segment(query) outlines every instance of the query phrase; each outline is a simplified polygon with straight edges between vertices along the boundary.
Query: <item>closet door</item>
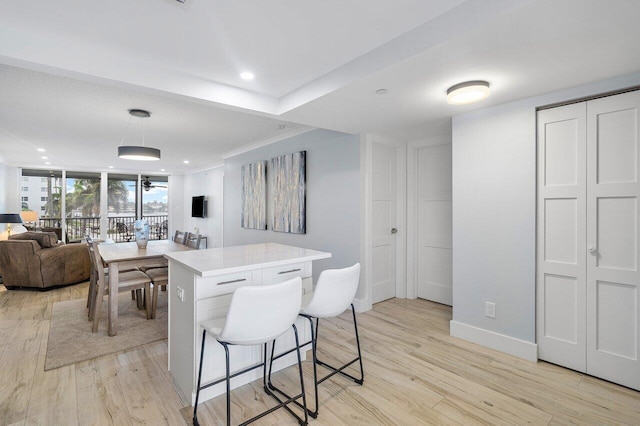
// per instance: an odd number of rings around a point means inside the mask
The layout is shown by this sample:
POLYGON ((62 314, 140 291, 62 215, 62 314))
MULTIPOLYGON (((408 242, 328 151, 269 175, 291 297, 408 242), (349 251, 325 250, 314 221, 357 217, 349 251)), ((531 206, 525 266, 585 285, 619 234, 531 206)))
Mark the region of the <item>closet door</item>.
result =
POLYGON ((640 332, 638 311, 640 304, 639 288, 640 284, 639 258, 640 222, 639 209, 640 189, 638 166, 640 162, 640 91, 623 94, 587 102, 587 167, 588 171, 587 194, 587 373, 636 389, 640 389, 640 332))
POLYGON ((539 358, 554 363, 584 372, 586 368, 586 264, 586 245, 585 241, 586 213, 586 104, 580 103, 538 112, 538 142, 537 283, 537 327, 539 358))

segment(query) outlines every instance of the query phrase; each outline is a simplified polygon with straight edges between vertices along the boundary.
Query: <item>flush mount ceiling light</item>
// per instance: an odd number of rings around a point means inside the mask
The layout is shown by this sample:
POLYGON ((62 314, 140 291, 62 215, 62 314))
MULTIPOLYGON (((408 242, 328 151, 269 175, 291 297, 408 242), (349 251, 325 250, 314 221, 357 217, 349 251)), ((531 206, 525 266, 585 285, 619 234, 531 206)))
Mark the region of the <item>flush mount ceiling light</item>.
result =
POLYGON ((487 98, 489 95, 489 83, 486 81, 475 80, 477 81, 470 81, 457 84, 451 87, 447 91, 447 103, 455 105, 460 105, 472 103, 487 98))
POLYGON ((118 157, 124 159, 142 161, 153 161, 160 160, 161 156, 160 150, 158 149, 145 146, 145 140, 143 122, 140 123, 142 139, 142 146, 125 146, 123 145, 132 117, 136 117, 142 119, 150 117, 151 113, 148 111, 140 109, 131 109, 128 111, 131 117, 130 117, 120 145, 118 148, 118 157))
POLYGON ((241 78, 245 80, 253 80, 255 77, 253 73, 249 72, 242 72, 240 75, 241 78))

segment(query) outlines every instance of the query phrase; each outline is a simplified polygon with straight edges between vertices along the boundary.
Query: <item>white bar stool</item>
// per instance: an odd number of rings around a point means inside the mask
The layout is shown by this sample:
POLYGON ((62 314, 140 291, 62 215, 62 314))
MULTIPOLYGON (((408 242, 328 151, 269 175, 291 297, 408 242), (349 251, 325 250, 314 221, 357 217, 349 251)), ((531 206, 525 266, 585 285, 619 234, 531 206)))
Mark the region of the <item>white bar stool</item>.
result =
MULTIPOLYGON (((318 385, 338 373, 360 385, 363 385, 364 375, 363 366, 355 310, 352 302, 354 298, 359 284, 360 264, 356 264, 347 268, 322 271, 317 282, 312 299, 308 305, 300 310, 300 315, 308 319, 311 327, 311 340, 302 344, 298 349, 310 344, 312 345, 315 399, 315 410, 306 409, 312 418, 318 417, 318 385), (356 341, 357 357, 340 367, 335 367, 317 359, 317 346, 319 319, 336 317, 345 311, 351 305, 356 341), (359 361, 360 377, 356 378, 342 370, 359 361), (318 379, 317 364, 331 371, 328 375, 318 379), (315 333, 314 330, 314 318, 315 320, 315 333)), ((269 373, 268 382, 269 388, 287 397, 289 396, 271 383, 269 373)), ((295 348, 279 355, 274 358, 272 347, 271 362, 295 350, 295 348)))
POLYGON ((234 292, 226 318, 203 321, 200 325, 203 329, 202 343, 196 397, 194 406, 193 421, 194 426, 198 426, 197 408, 200 391, 221 382, 226 382, 226 399, 227 425, 231 425, 230 379, 263 366, 264 391, 278 401, 277 405, 242 423, 244 425, 259 419, 276 410, 283 407, 295 417, 302 426, 308 423, 301 358, 298 350, 298 363, 301 393, 295 396, 282 400, 268 390, 266 379, 267 375, 267 342, 275 343, 275 339, 292 327, 294 331, 296 346, 300 346, 295 322, 301 306, 302 288, 301 278, 297 277, 274 285, 241 287, 234 292), (207 333, 224 347, 226 358, 226 373, 225 377, 201 386, 205 340, 207 333), (229 349, 230 345, 240 345, 244 346, 263 345, 263 362, 232 374, 230 370, 229 349), (292 402, 296 402, 301 397, 304 419, 293 412, 287 405, 292 402))

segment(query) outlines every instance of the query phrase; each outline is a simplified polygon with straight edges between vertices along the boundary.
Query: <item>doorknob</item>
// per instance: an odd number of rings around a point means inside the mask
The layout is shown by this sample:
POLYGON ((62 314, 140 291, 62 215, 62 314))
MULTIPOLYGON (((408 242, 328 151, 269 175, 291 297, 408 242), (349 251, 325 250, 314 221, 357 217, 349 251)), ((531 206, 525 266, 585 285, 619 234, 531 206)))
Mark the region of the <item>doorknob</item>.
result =
POLYGON ((596 252, 596 247, 592 245, 589 245, 588 248, 589 253, 593 254, 594 253, 596 252))
POLYGON ((398 231, 398 229, 396 228, 392 228, 391 231, 392 234, 396 234, 398 231))

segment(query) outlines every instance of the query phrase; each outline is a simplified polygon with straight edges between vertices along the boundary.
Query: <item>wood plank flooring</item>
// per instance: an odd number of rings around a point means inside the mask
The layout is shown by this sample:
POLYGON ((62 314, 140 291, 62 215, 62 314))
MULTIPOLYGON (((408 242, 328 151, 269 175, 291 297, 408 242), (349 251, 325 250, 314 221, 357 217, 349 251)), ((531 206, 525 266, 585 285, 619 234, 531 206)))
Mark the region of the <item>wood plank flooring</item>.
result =
MULTIPOLYGON (((341 378, 333 378, 320 386, 320 417, 309 424, 322 425, 520 425, 524 424, 549 425, 587 424, 602 425, 640 425, 640 393, 632 390, 544 362, 531 363, 448 336, 451 308, 422 300, 393 299, 374 306, 373 310, 358 316, 365 367, 365 385, 358 386, 341 378)), ((190 423, 191 407, 185 407, 174 390, 167 369, 167 345, 164 341, 45 372, 44 365, 52 306, 54 302, 87 297, 85 283, 47 292, 7 291, 0 285, 0 425, 184 425, 190 423)), ((354 341, 349 314, 335 320, 322 322, 319 355, 326 360, 347 359, 354 341)), ((232 392, 233 423, 238 423, 271 405, 271 398, 263 394, 260 381, 232 392)), ((200 424, 224 424, 225 403, 223 397, 199 405, 200 424)), ((255 423, 261 425, 298 424, 286 412, 280 410, 255 423)), ((291 368, 274 376, 274 381, 293 392, 296 388, 296 370, 291 368)), ((305 362, 305 378, 310 379, 311 363, 305 362)))

